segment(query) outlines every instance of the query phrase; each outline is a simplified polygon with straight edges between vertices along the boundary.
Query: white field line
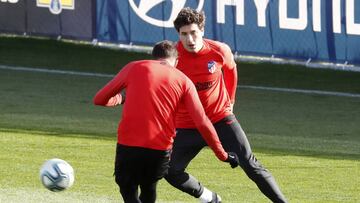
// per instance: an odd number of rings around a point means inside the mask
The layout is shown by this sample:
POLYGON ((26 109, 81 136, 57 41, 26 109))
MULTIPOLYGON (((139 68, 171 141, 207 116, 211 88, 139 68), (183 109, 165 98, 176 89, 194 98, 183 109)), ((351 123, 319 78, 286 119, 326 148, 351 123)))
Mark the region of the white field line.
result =
POLYGON ((331 96, 350 97, 356 98, 360 98, 360 94, 351 93, 347 93, 330 91, 312 90, 297 89, 287 88, 268 87, 258 86, 242 85, 238 85, 238 88, 252 89, 263 90, 272 91, 287 92, 294 93, 313 94, 331 96))
POLYGON ((69 75, 84 76, 103 77, 108 77, 110 78, 115 76, 111 74, 92 73, 88 72, 67 71, 63 70, 42 69, 40 68, 20 67, 14 67, 10 66, 0 65, 0 69, 9 70, 22 71, 33 72, 37 72, 55 74, 62 74, 69 75))
MULTIPOLYGON (((350 93, 336 92, 332 91, 310 90, 298 89, 286 88, 268 87, 260 86, 242 85, 238 85, 237 88, 249 89, 264 90, 269 91, 288 92, 293 93, 312 94, 319 95, 334 96, 345 97, 360 98, 360 94, 350 93)), ((59 74, 72 75, 83 76, 100 77, 111 78, 115 76, 116 75, 111 74, 93 73, 87 72, 67 71, 61 70, 43 69, 39 68, 19 67, 14 67, 10 66, 0 65, 0 69, 7 70, 21 71, 36 72, 46 73, 53 74, 59 74)))

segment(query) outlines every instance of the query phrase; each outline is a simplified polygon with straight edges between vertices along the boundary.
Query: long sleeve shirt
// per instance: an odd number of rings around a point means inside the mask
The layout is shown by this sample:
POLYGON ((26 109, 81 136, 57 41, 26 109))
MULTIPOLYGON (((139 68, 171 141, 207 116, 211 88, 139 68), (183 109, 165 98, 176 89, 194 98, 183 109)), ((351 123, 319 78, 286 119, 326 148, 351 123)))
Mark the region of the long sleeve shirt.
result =
MULTIPOLYGON (((237 84, 237 70, 233 55, 230 49, 226 44, 208 39, 204 39, 204 47, 197 53, 188 52, 183 46, 181 42, 178 42, 177 47, 179 54, 177 68, 187 76, 195 85, 201 102, 209 119, 214 123, 222 119, 227 116, 232 114, 232 109, 231 105, 234 103, 237 84)), ((191 114, 184 105, 180 105, 176 120, 176 128, 195 128, 195 124, 191 118, 191 114)))
POLYGON ((194 85, 185 75, 164 61, 158 60, 143 60, 129 63, 107 84, 100 90, 97 93, 94 98, 94 105, 111 106, 118 105, 121 101, 120 91, 126 88, 126 102, 124 103, 121 120, 118 127, 118 143, 129 146, 134 146, 148 148, 158 150, 167 150, 172 148, 173 140, 175 133, 175 116, 180 105, 184 105, 191 114, 191 118, 209 146, 214 152, 219 159, 223 161, 227 159, 227 154, 224 150, 220 142, 216 132, 212 124, 206 115, 200 101, 194 85))

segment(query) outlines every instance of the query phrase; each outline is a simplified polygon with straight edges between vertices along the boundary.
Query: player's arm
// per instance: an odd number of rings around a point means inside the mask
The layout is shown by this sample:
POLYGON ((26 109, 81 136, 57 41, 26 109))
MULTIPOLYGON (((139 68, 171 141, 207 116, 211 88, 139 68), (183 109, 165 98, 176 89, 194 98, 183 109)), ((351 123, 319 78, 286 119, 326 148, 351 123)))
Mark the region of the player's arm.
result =
POLYGON ((116 76, 101 89, 97 92, 93 100, 94 104, 97 105, 105 106, 110 107, 116 106, 124 103, 125 99, 122 93, 121 92, 126 86, 126 79, 129 73, 130 68, 126 65, 116 76))
POLYGON ((186 92, 184 97, 184 101, 190 115, 194 121, 197 128, 208 145, 213 151, 219 160, 224 161, 229 163, 232 168, 236 168, 239 164, 239 160, 236 154, 232 152, 225 152, 222 146, 215 129, 210 121, 206 115, 199 98, 197 93, 195 87, 192 82, 188 78, 189 87, 186 92))
POLYGON ((238 78, 237 72, 237 68, 236 64, 234 60, 234 57, 232 53, 230 48, 226 45, 224 48, 224 59, 223 72, 225 84, 227 90, 231 100, 231 103, 234 104, 235 102, 235 98, 237 86, 238 78))
POLYGON ((206 115, 199 98, 194 85, 192 84, 190 80, 188 80, 188 88, 184 96, 184 102, 187 108, 190 115, 194 121, 197 128, 205 140, 208 145, 214 152, 218 159, 224 161, 228 158, 228 154, 225 152, 223 148, 216 132, 212 124, 206 115))

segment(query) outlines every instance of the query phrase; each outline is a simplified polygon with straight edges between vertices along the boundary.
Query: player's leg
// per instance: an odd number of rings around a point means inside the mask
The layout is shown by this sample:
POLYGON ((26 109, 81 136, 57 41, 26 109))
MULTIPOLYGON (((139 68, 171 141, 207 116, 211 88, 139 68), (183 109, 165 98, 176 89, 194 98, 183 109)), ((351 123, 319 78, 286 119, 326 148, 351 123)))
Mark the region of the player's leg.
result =
POLYGON ((121 184, 121 185, 117 182, 120 188, 120 192, 124 201, 124 203, 141 203, 141 202, 138 195, 138 186, 133 184, 121 184))
POLYGON ((263 194, 265 194, 268 198, 274 202, 286 202, 286 200, 275 180, 270 172, 264 167, 261 164, 256 158, 252 152, 250 145, 246 136, 239 123, 236 119, 234 115, 231 115, 222 120, 214 125, 220 139, 225 150, 234 152, 239 156, 240 165, 250 179, 254 181, 263 194))
POLYGON ((170 151, 163 151, 147 149, 145 152, 143 161, 145 165, 140 181, 140 191, 141 189, 140 199, 142 203, 155 203, 156 197, 156 192, 157 182, 162 178, 168 173, 169 164, 170 160, 170 151))
POLYGON ((165 178, 170 184, 178 189, 191 195, 205 202, 219 202, 222 200, 217 195, 201 185, 201 184, 196 178, 185 172, 186 168, 190 162, 200 151, 206 144, 202 137, 196 129, 177 129, 177 135, 174 141, 173 148, 171 155, 171 158, 169 171, 165 178), (212 201, 214 194, 216 200, 212 201))
POLYGON ((156 199, 156 192, 157 182, 159 181, 154 181, 156 182, 140 184, 140 188, 141 192, 139 198, 140 199, 142 203, 155 203, 156 199))
POLYGON ((115 180, 119 187, 121 195, 125 203, 141 203, 141 202, 138 196, 138 186, 137 177, 140 172, 138 169, 140 168, 133 158, 134 154, 133 150, 129 150, 128 148, 118 144, 116 149, 115 166, 115 170, 114 174, 115 176, 115 180))
POLYGON ((190 162, 200 151, 205 145, 204 141, 199 134, 196 129, 177 129, 177 134, 175 138, 171 155, 170 166, 168 173, 165 178, 170 184, 178 189, 191 195, 198 198, 203 191, 203 187, 201 185, 194 177, 184 171, 190 162))

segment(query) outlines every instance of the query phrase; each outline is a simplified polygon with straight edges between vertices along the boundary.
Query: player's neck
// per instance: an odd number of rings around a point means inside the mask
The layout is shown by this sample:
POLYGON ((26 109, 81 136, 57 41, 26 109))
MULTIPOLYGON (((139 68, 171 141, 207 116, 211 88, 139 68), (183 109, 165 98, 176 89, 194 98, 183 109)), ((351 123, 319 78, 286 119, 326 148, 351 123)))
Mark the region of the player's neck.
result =
POLYGON ((157 59, 160 61, 167 64, 168 65, 172 67, 174 67, 176 62, 176 58, 175 60, 173 60, 170 58, 160 58, 162 59, 157 59))

